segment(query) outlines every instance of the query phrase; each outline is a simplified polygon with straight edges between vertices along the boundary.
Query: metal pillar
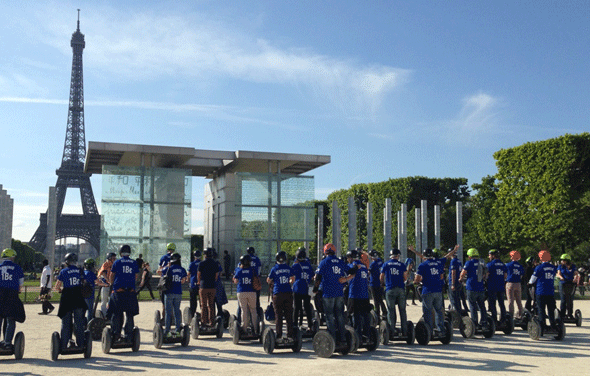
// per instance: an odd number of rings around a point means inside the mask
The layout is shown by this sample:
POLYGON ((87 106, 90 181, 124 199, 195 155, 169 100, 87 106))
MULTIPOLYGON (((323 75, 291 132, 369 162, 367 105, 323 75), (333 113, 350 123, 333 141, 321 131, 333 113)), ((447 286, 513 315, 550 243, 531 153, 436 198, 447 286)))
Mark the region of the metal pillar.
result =
POLYGON ((371 202, 368 202, 367 205, 367 251, 369 251, 373 250, 373 207, 371 202))
POLYGON ((462 202, 458 201, 457 203, 456 201, 456 225, 457 243, 459 246, 459 248, 457 252, 458 258, 462 263, 464 259, 463 254, 463 230, 462 207, 462 202))
POLYGON ((354 197, 348 197, 348 249, 351 250, 357 248, 357 238, 356 209, 356 205, 354 201, 354 197))
POLYGON ((317 235, 317 260, 318 266, 322 256, 323 252, 324 238, 323 240, 324 224, 324 209, 323 205, 319 205, 318 208, 318 212, 317 235))
POLYGON ((421 226, 420 209, 416 208, 415 209, 415 249, 416 251, 421 253, 423 249, 421 239, 422 241, 421 234, 421 226))
POLYGON ((337 201, 334 200, 332 203, 332 235, 333 243, 336 248, 337 252, 337 256, 340 257, 341 253, 341 223, 340 210, 338 206, 337 201))
POLYGON ((434 209, 434 240, 435 248, 440 249, 441 244, 440 243, 440 239, 441 235, 440 230, 440 206, 435 204, 434 209))
POLYGON ((385 201, 384 214, 384 230, 383 228, 384 234, 384 253, 391 249, 391 240, 392 220, 392 216, 391 199, 387 197, 385 201))
POLYGON ((427 220, 427 201, 425 200, 421 200, 421 244, 423 249, 429 248, 428 247, 428 235, 427 231, 428 227, 427 220))
POLYGON ((404 260, 408 257, 407 250, 407 204, 401 204, 401 210, 400 208, 401 218, 401 226, 400 247, 401 253, 404 260))

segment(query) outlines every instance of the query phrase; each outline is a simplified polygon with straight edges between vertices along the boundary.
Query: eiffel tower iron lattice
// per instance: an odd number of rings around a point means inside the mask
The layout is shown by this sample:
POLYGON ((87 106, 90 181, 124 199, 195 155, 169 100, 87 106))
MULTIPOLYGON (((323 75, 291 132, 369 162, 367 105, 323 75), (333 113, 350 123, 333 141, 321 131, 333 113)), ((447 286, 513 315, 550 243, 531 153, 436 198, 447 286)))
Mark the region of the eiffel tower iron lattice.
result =
MULTIPOLYGON (((71 45, 73 52, 72 69, 69 102, 68 120, 62 160, 60 168, 55 171, 58 177, 56 185, 57 206, 56 239, 73 238, 83 239, 89 243, 99 252, 100 248, 100 225, 101 221, 96 204, 91 185, 90 179, 91 173, 84 173, 84 164, 86 153, 84 118, 83 69, 83 61, 82 56, 85 45, 84 35, 80 31, 80 23, 78 15, 77 30, 72 34, 71 45), (62 214, 67 188, 79 188, 83 214, 62 214)), ((47 235, 47 212, 40 215, 40 224, 29 244, 34 250, 43 252, 46 247, 47 235)))

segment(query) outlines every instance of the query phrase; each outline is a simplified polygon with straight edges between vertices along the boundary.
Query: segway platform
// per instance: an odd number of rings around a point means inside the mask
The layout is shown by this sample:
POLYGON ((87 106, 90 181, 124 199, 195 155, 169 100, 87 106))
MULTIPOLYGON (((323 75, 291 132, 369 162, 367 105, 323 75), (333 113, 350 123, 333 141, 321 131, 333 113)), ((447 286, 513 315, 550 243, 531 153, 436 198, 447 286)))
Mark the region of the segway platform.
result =
POLYGON ((382 345, 386 345, 390 342, 404 341, 410 345, 414 344, 415 338, 415 331, 414 324, 409 319, 406 323, 406 335, 402 334, 401 328, 396 328, 392 330, 390 325, 386 320, 382 320, 379 326, 380 337, 382 345))
POLYGON ((547 334, 552 334, 555 340, 561 340, 565 337, 566 331, 564 323, 558 315, 555 319, 556 325, 555 329, 549 326, 544 326, 541 322, 539 317, 536 315, 528 322, 528 326, 527 330, 530 338, 534 340, 538 340, 542 337, 547 334))
POLYGON ((235 315, 232 315, 230 330, 232 337, 232 343, 237 344, 241 341, 259 341, 261 344, 263 340, 262 332, 263 333, 265 328, 264 319, 261 317, 258 318, 259 323, 259 327, 260 333, 256 333, 255 328, 251 325, 245 332, 242 328, 240 322, 235 315))
POLYGON ((110 353, 111 349, 120 349, 131 348, 132 352, 138 352, 140 345, 140 331, 138 327, 134 327, 132 334, 129 338, 121 336, 120 338, 113 342, 112 328, 108 326, 103 329, 102 336, 102 347, 103 353, 107 354, 110 353))
POLYGON ((83 354, 84 358, 90 358, 92 353, 92 337, 90 331, 86 330, 84 333, 84 346, 70 346, 66 348, 61 348, 61 340, 59 332, 53 332, 51 339, 51 358, 54 362, 58 359, 59 355, 70 355, 83 354))
POLYGON ((14 342, 10 347, 0 348, 0 356, 9 356, 14 355, 15 359, 18 360, 22 359, 24 354, 25 344, 25 337, 23 332, 18 332, 14 338, 14 342))
POLYGON ((343 355, 346 355, 354 350, 354 343, 355 331, 348 328, 347 329, 345 334, 346 342, 338 344, 328 330, 319 330, 313 338, 313 348, 316 355, 323 358, 328 358, 332 356, 334 352, 338 352, 343 355))
POLYGON ((476 335, 480 335, 487 339, 492 338, 496 330, 495 320, 489 316, 486 317, 486 326, 477 325, 472 321, 470 317, 466 316, 462 318, 462 324, 460 328, 460 332, 464 338, 472 338, 476 335))
POLYGON ((296 353, 300 352, 302 345, 302 332, 298 327, 294 327, 294 337, 290 338, 286 337, 277 339, 275 333, 273 329, 267 326, 262 333, 262 342, 264 351, 268 354, 272 354, 275 349, 289 349, 296 353))
POLYGON ((533 315, 532 314, 529 310, 525 309, 524 309, 523 313, 521 317, 522 318, 515 318, 514 321, 515 327, 520 327, 523 331, 527 331, 528 329, 528 323, 531 319, 533 315))
MULTIPOLYGON (((495 321, 495 332, 502 332, 506 335, 510 335, 514 331, 515 325, 515 323, 513 317, 508 313, 506 313, 499 321, 495 321)), ((488 315, 490 315, 489 312, 488 315)))
POLYGON ((421 318, 415 327, 415 333, 417 342, 421 345, 427 345, 432 341, 439 341, 444 345, 448 344, 452 341, 453 335, 453 330, 451 322, 447 320, 444 321, 444 332, 434 332, 426 322, 421 318))
POLYGON ((154 347, 158 349, 162 347, 163 344, 173 344, 180 343, 182 347, 187 347, 190 342, 190 326, 183 323, 180 333, 176 335, 168 337, 164 335, 164 325, 161 324, 161 316, 159 310, 157 310, 154 317, 153 340, 154 347))
POLYGON ((224 320, 222 316, 217 316, 215 319, 215 326, 210 327, 208 326, 204 326, 201 321, 201 314, 197 312, 194 316, 190 321, 191 333, 193 339, 198 339, 199 336, 214 336, 217 338, 222 338, 224 330, 223 324, 224 320))
POLYGON ((574 313, 574 316, 566 316, 562 319, 563 323, 568 324, 574 324, 578 327, 581 327, 582 323, 582 314, 580 310, 576 309, 574 313))

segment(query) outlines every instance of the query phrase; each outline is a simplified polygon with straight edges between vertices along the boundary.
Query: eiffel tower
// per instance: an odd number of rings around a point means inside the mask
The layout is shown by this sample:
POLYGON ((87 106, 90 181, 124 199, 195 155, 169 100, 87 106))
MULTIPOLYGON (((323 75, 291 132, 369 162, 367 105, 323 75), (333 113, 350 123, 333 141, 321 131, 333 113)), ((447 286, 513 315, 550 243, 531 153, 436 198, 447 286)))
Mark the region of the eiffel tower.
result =
MULTIPOLYGON (((79 9, 78 11, 77 29, 72 35, 71 44, 73 55, 68 117, 67 127, 61 167, 55 171, 58 177, 56 185, 57 207, 56 239, 73 238, 83 239, 92 245, 99 254, 100 246, 100 228, 101 220, 97 208, 90 181, 91 173, 84 173, 84 164, 86 153, 84 119, 83 68, 83 61, 82 56, 85 45, 84 35, 80 32, 79 9), (83 214, 78 215, 62 213, 67 188, 79 188, 81 199, 83 214)), ((42 252, 46 249, 47 221, 47 212, 40 215, 40 224, 28 245, 36 250, 42 252)))

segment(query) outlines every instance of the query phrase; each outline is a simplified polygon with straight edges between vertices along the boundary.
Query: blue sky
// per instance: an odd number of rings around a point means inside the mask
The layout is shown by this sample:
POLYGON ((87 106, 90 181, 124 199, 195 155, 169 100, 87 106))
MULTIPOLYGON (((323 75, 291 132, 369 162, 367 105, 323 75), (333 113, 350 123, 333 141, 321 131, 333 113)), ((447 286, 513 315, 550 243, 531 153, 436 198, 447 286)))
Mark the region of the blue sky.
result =
MULTIPOLYGON (((590 130, 590 4, 586 1, 486 1, 342 1, 117 1, 1 2, 0 9, 0 130, 2 137, 0 182, 14 200, 13 237, 27 242, 37 227, 39 213, 46 211, 48 187, 56 183, 65 138, 72 52, 69 43, 76 26, 77 8, 81 9, 81 31, 85 34, 84 69, 86 140, 190 147, 218 150, 252 150, 331 155, 332 163, 311 172, 316 177, 316 198, 323 199, 332 191, 355 184, 408 176, 467 177, 470 185, 495 172, 493 152, 525 143, 590 130)), ((202 232, 203 187, 206 179, 193 179, 193 232, 202 232)), ((78 213, 80 204, 75 191, 69 189, 66 212, 78 213)), ((101 176, 91 177, 96 199, 100 206, 101 176)))

